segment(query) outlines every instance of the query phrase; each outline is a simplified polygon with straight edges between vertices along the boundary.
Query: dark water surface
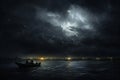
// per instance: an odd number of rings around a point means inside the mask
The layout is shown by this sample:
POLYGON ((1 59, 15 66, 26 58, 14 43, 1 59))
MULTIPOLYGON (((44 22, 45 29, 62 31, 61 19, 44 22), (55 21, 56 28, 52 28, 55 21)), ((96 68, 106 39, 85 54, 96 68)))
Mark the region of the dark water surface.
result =
POLYGON ((4 79, 5 80, 120 80, 120 62, 106 61, 43 61, 41 65, 41 67, 34 68, 28 69, 19 69, 16 64, 12 63, 8 63, 6 64, 2 63, 0 66, 0 74, 1 78, 0 80, 4 79))

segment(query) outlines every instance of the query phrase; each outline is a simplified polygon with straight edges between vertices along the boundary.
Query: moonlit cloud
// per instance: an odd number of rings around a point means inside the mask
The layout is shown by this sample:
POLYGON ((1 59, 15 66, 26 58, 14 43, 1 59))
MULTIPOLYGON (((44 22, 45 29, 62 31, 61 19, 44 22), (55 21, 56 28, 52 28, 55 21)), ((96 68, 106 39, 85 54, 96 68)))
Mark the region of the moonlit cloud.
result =
POLYGON ((85 54, 85 56, 90 54, 93 55, 97 53, 100 54, 104 54, 104 55, 113 53, 113 56, 115 52, 119 53, 120 52, 118 47, 120 43, 119 32, 120 28, 119 17, 120 12, 119 5, 115 0, 115 2, 110 0, 94 0, 93 2, 88 0, 75 0, 77 1, 71 0, 34 0, 30 1, 28 0, 17 2, 13 5, 13 1, 9 1, 7 4, 5 0, 3 2, 4 5, 1 6, 1 25, 0 29, 1 45, 1 52, 12 53, 17 52, 28 53, 32 52, 32 53, 49 54, 53 53, 58 54, 63 54, 68 55, 72 53, 72 55, 85 54))
POLYGON ((77 6, 72 5, 67 11, 66 9, 66 14, 64 15, 61 14, 56 12, 53 12, 45 10, 38 9, 37 14, 36 18, 37 16, 37 18, 45 21, 51 24, 52 26, 61 27, 66 36, 69 37, 76 36, 76 37, 81 35, 81 37, 83 33, 77 30, 77 29, 82 30, 96 31, 94 29, 94 28, 90 22, 91 20, 90 21, 90 16, 92 16, 91 13, 85 10, 84 10, 81 8, 77 6))

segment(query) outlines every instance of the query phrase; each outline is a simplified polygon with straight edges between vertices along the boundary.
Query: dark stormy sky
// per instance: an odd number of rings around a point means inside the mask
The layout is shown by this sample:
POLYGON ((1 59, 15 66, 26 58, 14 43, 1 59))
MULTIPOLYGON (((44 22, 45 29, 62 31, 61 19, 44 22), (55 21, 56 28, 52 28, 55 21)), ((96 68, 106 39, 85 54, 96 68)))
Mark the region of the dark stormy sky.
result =
POLYGON ((100 56, 107 56, 105 55, 114 56, 118 56, 120 52, 120 34, 119 36, 120 30, 120 9, 119 0, 1 0, 0 5, 0 50, 1 56, 14 56, 28 54, 57 55, 69 55, 100 56))

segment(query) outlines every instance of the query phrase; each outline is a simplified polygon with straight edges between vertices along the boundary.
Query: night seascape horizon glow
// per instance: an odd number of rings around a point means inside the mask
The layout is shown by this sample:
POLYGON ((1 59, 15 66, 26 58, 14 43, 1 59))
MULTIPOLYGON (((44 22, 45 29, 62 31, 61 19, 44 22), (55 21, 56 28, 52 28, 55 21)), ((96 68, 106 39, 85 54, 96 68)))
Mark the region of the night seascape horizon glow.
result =
POLYGON ((0 80, 120 80, 120 75, 119 77, 120 71, 120 0, 1 0, 0 3, 0 80))

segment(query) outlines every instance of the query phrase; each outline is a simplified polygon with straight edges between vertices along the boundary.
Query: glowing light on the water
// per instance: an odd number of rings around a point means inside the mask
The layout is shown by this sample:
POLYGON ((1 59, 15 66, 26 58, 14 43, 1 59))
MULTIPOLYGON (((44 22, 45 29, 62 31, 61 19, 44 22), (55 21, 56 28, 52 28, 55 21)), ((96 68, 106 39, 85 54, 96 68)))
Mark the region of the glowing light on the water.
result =
POLYGON ((40 57, 40 60, 45 60, 45 58, 44 57, 40 57))
POLYGON ((73 58, 69 57, 68 56, 67 60, 71 60, 73 58))

